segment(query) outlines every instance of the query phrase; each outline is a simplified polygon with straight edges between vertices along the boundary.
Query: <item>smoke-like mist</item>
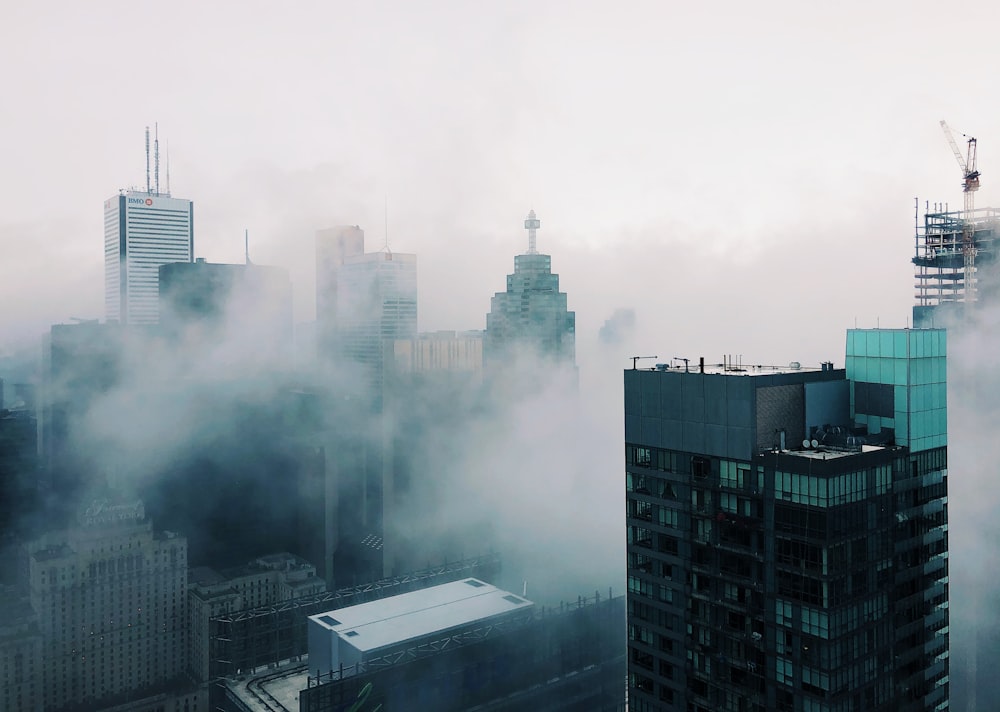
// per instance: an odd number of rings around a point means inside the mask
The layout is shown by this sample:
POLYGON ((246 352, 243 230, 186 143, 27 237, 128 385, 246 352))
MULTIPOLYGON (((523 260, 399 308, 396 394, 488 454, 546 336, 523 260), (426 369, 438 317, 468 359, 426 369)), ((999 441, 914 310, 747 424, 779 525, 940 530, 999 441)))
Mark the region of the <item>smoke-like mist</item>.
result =
MULTIPOLYGON (((1000 325, 1000 309, 995 302, 982 301, 969 317, 957 311, 945 324, 948 328, 949 390, 949 468, 948 487, 951 660, 951 701, 954 710, 966 710, 974 699, 978 709, 989 709, 1000 696, 1000 682, 994 672, 1000 664, 1000 634, 996 614, 1000 598, 1000 587, 995 574, 998 564, 997 549, 1000 544, 1000 489, 996 486, 1000 449, 996 427, 1000 414, 1000 374, 995 367, 1000 344, 996 336, 1000 325)), ((996 265, 980 265, 979 281, 988 286, 1000 276, 996 265)))

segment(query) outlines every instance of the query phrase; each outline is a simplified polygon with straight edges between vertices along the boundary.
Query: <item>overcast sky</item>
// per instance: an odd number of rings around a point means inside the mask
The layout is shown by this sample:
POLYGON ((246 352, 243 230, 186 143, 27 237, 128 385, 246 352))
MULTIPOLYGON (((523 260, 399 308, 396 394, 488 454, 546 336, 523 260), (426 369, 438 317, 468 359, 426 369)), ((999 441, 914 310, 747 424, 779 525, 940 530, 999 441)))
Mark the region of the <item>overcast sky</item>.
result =
POLYGON ((172 193, 195 201, 196 254, 212 261, 240 261, 247 227, 255 262, 287 266, 293 274, 297 320, 313 318, 313 233, 338 222, 362 225, 374 250, 384 241, 384 201, 388 200, 388 235, 392 249, 419 254, 421 330, 483 328, 490 298, 527 244, 521 220, 534 207, 542 222, 538 248, 550 254, 576 316, 582 351, 617 306, 636 309, 638 350, 719 361, 724 353, 742 353, 747 361, 843 361, 844 327, 905 325, 914 293, 911 267, 914 197, 960 204, 960 173, 937 122, 941 119, 980 138, 981 205, 988 205, 1000 184, 1000 113, 992 76, 1000 61, 993 2, 965 2, 961 12, 945 13, 939 3, 538 2, 461 3, 227 2, 7 4, 0 28, 0 63, 4 68, 0 193, 0 346, 32 340, 52 323, 75 317, 103 317, 102 202, 120 188, 144 183, 143 128, 158 120, 163 153, 168 141, 172 193))

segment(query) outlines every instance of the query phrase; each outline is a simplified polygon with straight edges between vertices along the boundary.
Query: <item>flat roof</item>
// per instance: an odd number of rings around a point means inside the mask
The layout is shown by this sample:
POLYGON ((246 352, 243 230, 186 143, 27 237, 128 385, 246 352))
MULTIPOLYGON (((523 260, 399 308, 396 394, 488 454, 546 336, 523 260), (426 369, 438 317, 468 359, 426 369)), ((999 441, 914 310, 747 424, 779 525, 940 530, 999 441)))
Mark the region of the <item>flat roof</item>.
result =
POLYGON ((243 707, 252 712, 274 712, 276 703, 283 710, 299 710, 299 693, 308 686, 308 670, 305 664, 300 661, 284 661, 275 669, 267 667, 248 678, 227 678, 224 683, 229 689, 232 695, 242 703, 243 707))
POLYGON ((517 610, 532 608, 533 602, 476 579, 469 578, 311 616, 310 620, 334 632, 343 640, 362 652, 370 651, 460 627, 517 610))
POLYGON ((826 460, 866 453, 874 452, 887 449, 883 446, 865 444, 860 446, 860 449, 848 449, 832 448, 821 446, 814 449, 799 449, 782 451, 783 454, 813 459, 826 460))
POLYGON ((687 366, 682 362, 675 361, 667 363, 659 363, 652 367, 647 366, 638 368, 633 370, 678 373, 738 376, 772 375, 781 374, 822 372, 830 369, 825 369, 821 366, 811 366, 793 362, 783 366, 778 365, 724 364, 704 364, 704 372, 700 370, 700 364, 693 360, 689 360, 687 366))

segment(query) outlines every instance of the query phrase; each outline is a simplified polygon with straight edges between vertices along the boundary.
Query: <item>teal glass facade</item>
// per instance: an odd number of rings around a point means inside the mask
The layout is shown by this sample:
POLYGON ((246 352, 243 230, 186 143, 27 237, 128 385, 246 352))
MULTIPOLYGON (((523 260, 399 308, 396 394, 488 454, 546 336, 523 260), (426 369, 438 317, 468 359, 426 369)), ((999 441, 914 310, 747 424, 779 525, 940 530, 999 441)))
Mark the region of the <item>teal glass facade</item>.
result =
POLYGON ((844 370, 827 361, 820 369, 718 366, 628 370, 624 372, 629 708, 638 712, 919 712, 949 709, 950 681, 947 422, 944 330, 849 330, 844 370))
POLYGON ((876 434, 886 429, 894 429, 896 443, 916 452, 947 446, 947 418, 946 333, 945 329, 852 329, 847 332, 846 359, 846 375, 851 384, 851 412, 855 423, 867 425, 870 433, 876 434), (869 386, 884 386, 877 389, 869 386))

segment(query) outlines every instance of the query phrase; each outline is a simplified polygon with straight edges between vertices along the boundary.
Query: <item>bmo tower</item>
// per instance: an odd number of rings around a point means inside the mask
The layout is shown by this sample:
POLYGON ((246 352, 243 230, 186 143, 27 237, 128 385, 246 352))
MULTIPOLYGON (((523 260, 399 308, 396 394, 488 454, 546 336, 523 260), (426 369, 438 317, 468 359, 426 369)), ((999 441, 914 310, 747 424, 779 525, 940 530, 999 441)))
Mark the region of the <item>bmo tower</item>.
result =
POLYGON ((104 204, 105 238, 105 286, 106 318, 125 324, 158 324, 158 268, 165 264, 193 261, 193 202, 154 192, 128 191, 108 199, 104 204))

